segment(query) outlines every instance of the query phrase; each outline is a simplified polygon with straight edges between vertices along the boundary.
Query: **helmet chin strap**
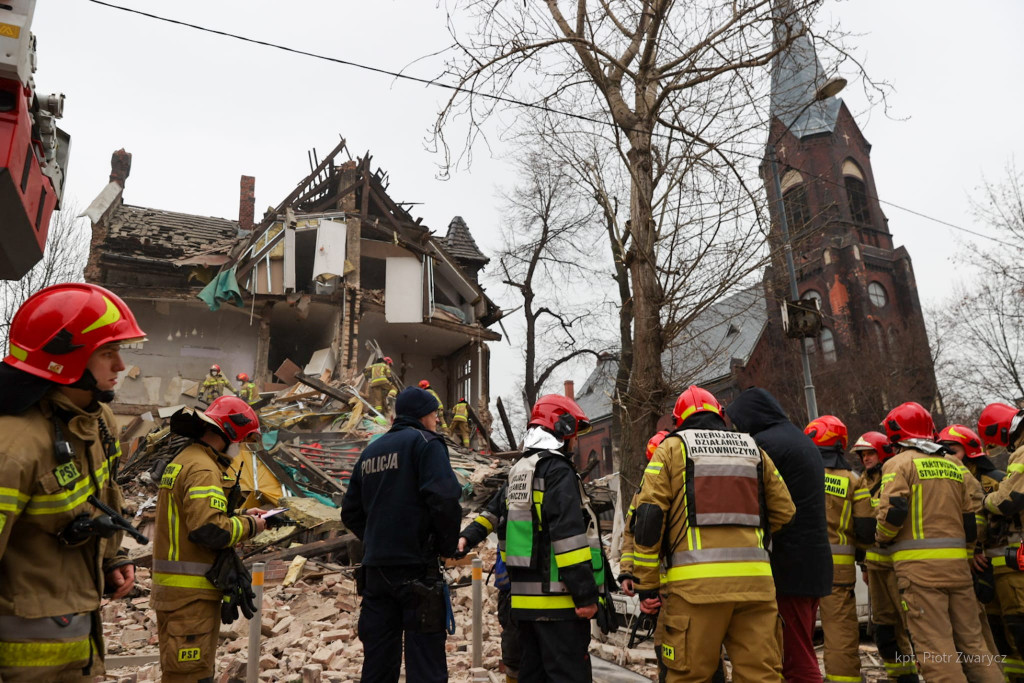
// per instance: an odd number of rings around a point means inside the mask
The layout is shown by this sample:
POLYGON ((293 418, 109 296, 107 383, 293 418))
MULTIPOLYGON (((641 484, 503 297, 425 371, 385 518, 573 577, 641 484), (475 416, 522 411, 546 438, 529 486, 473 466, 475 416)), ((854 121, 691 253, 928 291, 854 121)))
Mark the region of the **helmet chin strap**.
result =
POLYGON ((112 390, 100 390, 97 385, 96 379, 90 370, 86 369, 81 377, 75 382, 68 386, 72 388, 81 389, 91 391, 96 400, 103 403, 109 403, 113 401, 116 393, 112 390))

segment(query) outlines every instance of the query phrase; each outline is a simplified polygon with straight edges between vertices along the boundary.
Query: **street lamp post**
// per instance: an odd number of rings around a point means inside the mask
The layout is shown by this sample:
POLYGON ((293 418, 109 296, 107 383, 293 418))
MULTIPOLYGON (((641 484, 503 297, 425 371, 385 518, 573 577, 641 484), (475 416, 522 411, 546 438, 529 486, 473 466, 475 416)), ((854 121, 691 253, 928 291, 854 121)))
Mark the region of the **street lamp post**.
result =
MULTIPOLYGON (((782 195, 781 183, 774 143, 769 143, 768 148, 770 170, 776 197, 777 208, 782 236, 784 256, 788 273, 791 299, 796 302, 800 298, 796 274, 789 228, 782 195)), ((804 382, 804 391, 809 420, 815 420, 818 416, 815 388, 812 379, 809 355, 805 339, 800 338, 800 351, 804 382)), ((845 87, 846 79, 835 77, 826 82, 816 91, 815 96, 780 134, 776 141, 780 140, 790 128, 812 104, 835 95, 845 87)))

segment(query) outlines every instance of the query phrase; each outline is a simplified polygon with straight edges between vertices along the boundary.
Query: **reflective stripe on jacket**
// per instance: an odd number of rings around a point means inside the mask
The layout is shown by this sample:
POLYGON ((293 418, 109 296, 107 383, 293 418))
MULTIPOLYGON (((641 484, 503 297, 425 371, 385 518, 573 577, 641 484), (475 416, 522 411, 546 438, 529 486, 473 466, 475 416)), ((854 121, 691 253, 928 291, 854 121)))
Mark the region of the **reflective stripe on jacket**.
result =
POLYGON ((956 459, 929 454, 913 448, 906 448, 883 463, 882 481, 877 512, 876 540, 890 552, 898 576, 917 584, 935 587, 951 587, 972 585, 966 550, 965 518, 973 527, 976 508, 964 479, 965 469, 956 459))
POLYGON ((463 421, 462 422, 468 421, 468 404, 464 402, 458 402, 453 408, 452 423, 463 421))
MULTIPOLYGON (((775 533, 793 518, 795 509, 787 488, 768 455, 753 445, 760 460, 760 478, 752 494, 756 500, 763 493, 767 517, 762 526, 721 525, 717 526, 693 526, 685 508, 693 492, 688 490, 688 466, 686 446, 677 433, 666 438, 655 452, 645 471, 641 489, 636 502, 637 515, 649 504, 661 509, 662 527, 653 545, 642 545, 634 535, 634 571, 639 591, 659 588, 659 559, 667 565, 665 590, 672 592, 693 603, 707 603, 774 599, 775 590, 765 537, 766 527, 775 533)), ((754 442, 747 435, 723 432, 721 449, 734 442, 746 453, 754 442)))
POLYGON ((229 472, 226 458, 205 444, 194 442, 183 450, 166 466, 159 485, 153 559, 153 581, 151 603, 156 610, 175 610, 197 599, 220 601, 222 596, 204 576, 212 566, 220 549, 232 547, 256 534, 255 520, 250 517, 236 515, 228 507, 228 492, 236 480, 229 472))
POLYGON ((833 583, 839 585, 852 585, 856 582, 855 561, 855 540, 853 530, 853 511, 857 489, 858 475, 848 469, 825 467, 825 501, 829 540, 831 547, 833 562, 833 583))
POLYGON ((378 386, 391 384, 391 370, 389 365, 385 362, 380 362, 372 365, 370 369, 370 386, 378 386))

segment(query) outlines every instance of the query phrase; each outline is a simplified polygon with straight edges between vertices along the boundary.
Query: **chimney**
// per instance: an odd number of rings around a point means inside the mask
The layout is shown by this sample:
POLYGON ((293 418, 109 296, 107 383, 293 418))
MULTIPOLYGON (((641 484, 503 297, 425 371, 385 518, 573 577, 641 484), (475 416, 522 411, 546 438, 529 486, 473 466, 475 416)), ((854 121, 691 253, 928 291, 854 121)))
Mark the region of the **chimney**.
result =
POLYGON ((132 155, 123 149, 113 152, 111 160, 111 170, 109 178, 109 182, 115 182, 123 188, 125 187, 125 183, 130 172, 132 155))
POLYGON ((240 196, 238 222, 240 231, 251 231, 254 226, 255 194, 255 178, 251 176, 242 175, 240 182, 240 196))
POLYGON ((566 380, 564 383, 564 395, 570 399, 574 401, 575 400, 574 387, 574 381, 570 380, 566 380))

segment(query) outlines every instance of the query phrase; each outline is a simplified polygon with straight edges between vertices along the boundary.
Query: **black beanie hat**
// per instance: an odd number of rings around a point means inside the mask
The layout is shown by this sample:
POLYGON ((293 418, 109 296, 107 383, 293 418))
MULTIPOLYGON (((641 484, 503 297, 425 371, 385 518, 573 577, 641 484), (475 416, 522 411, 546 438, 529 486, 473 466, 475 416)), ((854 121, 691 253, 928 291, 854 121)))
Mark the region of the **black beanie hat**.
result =
POLYGON ((438 400, 427 391, 416 387, 407 387, 398 394, 395 405, 396 415, 417 419, 425 416, 437 410, 439 406, 438 400))

